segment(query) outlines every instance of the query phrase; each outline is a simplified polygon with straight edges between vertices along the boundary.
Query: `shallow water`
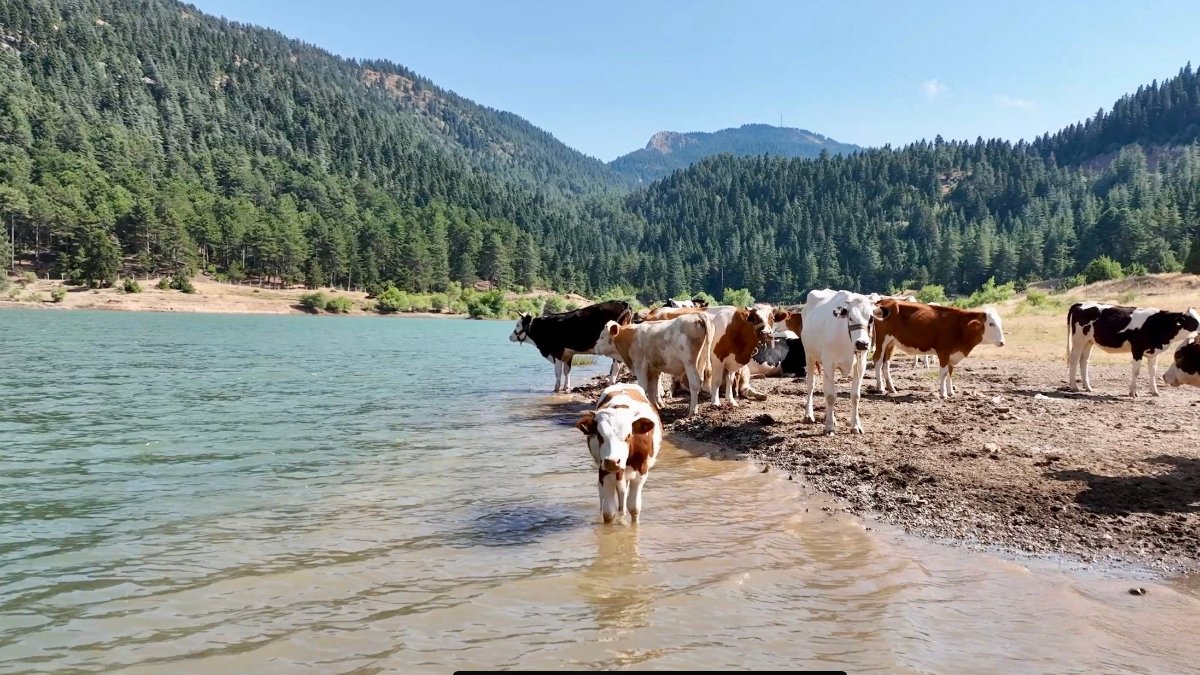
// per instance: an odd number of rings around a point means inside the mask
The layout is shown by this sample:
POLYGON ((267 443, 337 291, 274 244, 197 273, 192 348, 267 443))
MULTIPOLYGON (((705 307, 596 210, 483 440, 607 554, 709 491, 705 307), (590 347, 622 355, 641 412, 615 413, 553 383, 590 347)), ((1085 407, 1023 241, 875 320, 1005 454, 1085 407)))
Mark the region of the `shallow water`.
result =
MULTIPOLYGON (((853 672, 1184 672, 1200 657, 1200 594, 1183 583, 1156 584, 944 547, 823 510, 824 499, 748 465, 668 446, 646 487, 644 521, 636 526, 600 524, 593 471, 581 435, 569 425, 582 405, 551 395, 553 369, 531 348, 508 343, 509 323, 448 320, 143 314, 9 310, 0 316, 0 671, 81 669, 159 672, 447 672, 460 668, 838 668, 853 672), (1151 589, 1143 598, 1126 594, 1132 584, 1151 589)), ((575 377, 606 369, 605 360, 575 377)))

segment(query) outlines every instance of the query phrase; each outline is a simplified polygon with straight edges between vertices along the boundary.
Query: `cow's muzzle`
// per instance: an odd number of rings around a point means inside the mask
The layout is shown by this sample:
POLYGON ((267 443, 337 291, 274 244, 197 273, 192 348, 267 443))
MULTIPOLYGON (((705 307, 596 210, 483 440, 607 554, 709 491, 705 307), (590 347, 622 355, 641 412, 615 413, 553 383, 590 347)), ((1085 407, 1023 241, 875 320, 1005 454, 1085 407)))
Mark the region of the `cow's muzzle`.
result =
POLYGON ((869 348, 869 344, 867 341, 859 340, 855 342, 855 348, 856 352, 865 352, 869 348))

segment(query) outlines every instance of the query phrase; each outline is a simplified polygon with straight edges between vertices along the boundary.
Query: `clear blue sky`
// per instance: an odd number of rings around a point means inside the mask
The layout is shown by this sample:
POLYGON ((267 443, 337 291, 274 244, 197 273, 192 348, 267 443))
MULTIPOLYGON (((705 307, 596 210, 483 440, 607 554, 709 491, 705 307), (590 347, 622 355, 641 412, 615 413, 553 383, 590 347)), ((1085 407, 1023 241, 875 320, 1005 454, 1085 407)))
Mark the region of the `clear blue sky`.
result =
POLYGON ((693 1, 673 0, 398 2, 386 0, 197 0, 202 11, 273 28, 343 56, 391 59, 474 101, 519 114, 575 148, 606 161, 642 146, 656 130, 711 131, 755 121, 801 127, 860 145, 902 144, 922 138, 1028 138, 1085 118, 1141 84, 1172 76, 1189 60, 1200 67, 1200 5, 1194 0, 1135 2, 1078 1, 1020 2, 693 1))

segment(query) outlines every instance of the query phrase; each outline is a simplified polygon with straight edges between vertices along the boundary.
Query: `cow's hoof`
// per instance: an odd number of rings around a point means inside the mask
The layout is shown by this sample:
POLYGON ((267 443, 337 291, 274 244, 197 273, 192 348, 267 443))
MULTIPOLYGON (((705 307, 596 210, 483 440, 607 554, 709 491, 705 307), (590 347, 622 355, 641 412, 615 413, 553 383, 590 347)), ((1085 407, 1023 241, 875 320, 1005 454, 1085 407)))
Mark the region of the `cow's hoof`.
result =
POLYGON ((1161 395, 1160 391, 1156 390, 1154 390, 1150 392, 1152 396, 1156 397, 1160 397, 1161 395))
POLYGON ((855 425, 857 426, 853 427, 852 432, 858 434, 862 434, 864 433, 863 429, 861 425, 855 425))
POLYGON ((837 433, 835 429, 826 429, 825 431, 825 435, 828 436, 833 436, 837 433))

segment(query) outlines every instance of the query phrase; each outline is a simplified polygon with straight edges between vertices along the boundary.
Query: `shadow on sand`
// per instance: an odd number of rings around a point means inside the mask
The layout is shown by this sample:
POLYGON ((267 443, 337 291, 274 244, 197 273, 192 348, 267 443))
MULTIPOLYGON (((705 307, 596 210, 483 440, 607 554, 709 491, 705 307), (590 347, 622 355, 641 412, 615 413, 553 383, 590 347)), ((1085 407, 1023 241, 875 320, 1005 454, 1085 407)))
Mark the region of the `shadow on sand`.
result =
POLYGON ((1075 496, 1075 502, 1091 512, 1109 514, 1149 513, 1156 514, 1200 512, 1200 460, 1175 456, 1162 455, 1145 460, 1149 463, 1174 467, 1168 473, 1154 476, 1104 476, 1081 470, 1064 470, 1048 473, 1048 477, 1064 481, 1082 481, 1088 485, 1075 496))

